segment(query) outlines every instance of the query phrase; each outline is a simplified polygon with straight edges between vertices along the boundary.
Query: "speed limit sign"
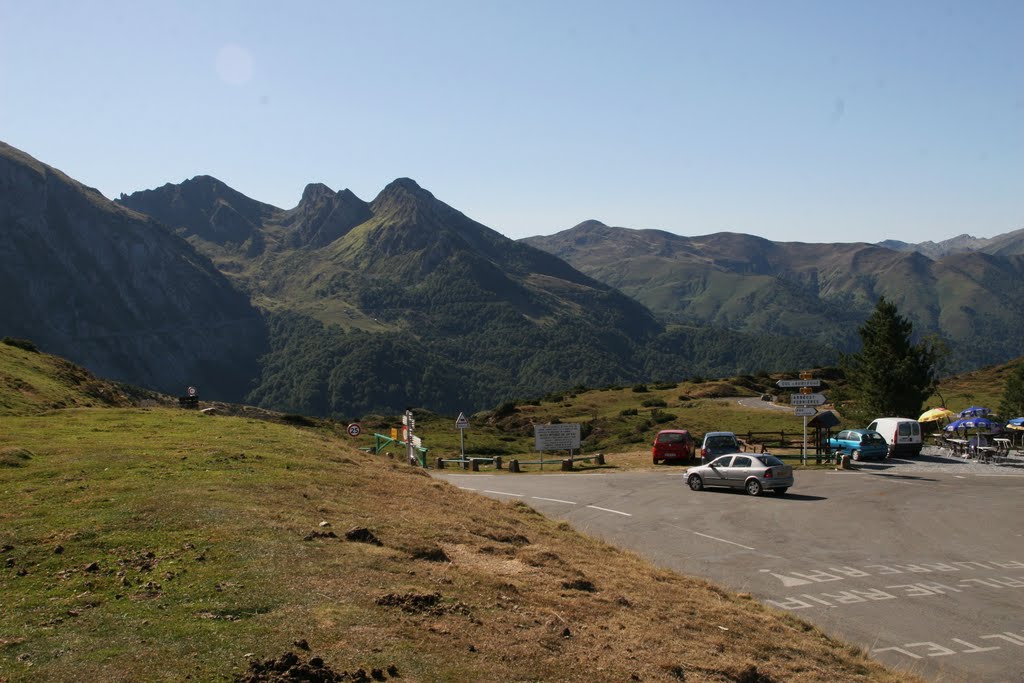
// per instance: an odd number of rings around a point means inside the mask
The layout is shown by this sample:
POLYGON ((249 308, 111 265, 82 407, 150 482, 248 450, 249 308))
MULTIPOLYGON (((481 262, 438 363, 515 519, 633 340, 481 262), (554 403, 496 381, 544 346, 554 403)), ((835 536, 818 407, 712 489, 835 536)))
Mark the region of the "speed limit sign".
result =
POLYGON ((353 423, 348 425, 347 429, 347 433, 352 437, 358 437, 361 433, 361 428, 359 424, 353 423))

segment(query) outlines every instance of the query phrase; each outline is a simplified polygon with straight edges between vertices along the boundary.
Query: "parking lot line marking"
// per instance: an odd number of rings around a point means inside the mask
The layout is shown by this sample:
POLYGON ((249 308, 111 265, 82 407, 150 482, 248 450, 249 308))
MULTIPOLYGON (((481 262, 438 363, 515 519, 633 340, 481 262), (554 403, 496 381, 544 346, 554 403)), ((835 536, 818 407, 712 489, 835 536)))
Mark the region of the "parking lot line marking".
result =
POLYGON ((753 551, 756 550, 755 548, 731 541, 694 531, 693 533, 699 536, 729 544, 735 545, 739 547, 753 551))
POLYGON ((616 514, 624 516, 632 516, 632 514, 593 505, 587 505, 586 507, 595 509, 616 514))
POLYGON ((554 502, 568 504, 573 505, 577 504, 576 502, 568 501, 557 499, 541 497, 533 496, 532 499, 554 502))
POLYGON ((487 490, 482 491, 486 493, 516 497, 524 497, 524 494, 513 493, 497 491, 487 490))

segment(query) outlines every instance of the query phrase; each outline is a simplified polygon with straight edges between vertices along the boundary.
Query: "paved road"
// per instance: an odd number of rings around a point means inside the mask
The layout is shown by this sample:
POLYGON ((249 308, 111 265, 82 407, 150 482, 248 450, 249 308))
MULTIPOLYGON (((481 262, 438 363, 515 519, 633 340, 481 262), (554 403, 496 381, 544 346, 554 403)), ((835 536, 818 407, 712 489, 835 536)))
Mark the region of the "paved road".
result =
POLYGON ((682 467, 647 473, 530 475, 438 474, 458 486, 501 499, 518 498, 551 517, 570 521, 577 529, 638 552, 659 565, 709 579, 796 614, 865 648, 881 661, 945 683, 1024 681, 1024 465, 996 467, 925 455, 919 460, 867 465, 855 472, 801 471, 789 495, 753 498, 739 492, 719 491, 692 492, 686 486, 682 467))

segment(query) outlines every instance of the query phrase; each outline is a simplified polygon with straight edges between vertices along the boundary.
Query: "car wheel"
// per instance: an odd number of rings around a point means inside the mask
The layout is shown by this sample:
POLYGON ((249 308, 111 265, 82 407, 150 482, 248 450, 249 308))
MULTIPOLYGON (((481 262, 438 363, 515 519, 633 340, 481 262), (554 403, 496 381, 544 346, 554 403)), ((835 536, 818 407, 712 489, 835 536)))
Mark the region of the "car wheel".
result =
POLYGON ((773 490, 779 495, 784 495, 788 492, 788 487, 780 487, 773 490))
POLYGON ((654 465, 658 465, 661 461, 657 458, 653 458, 653 463, 654 465))
POLYGON ((749 495, 753 496, 757 496, 761 494, 762 490, 762 486, 757 479, 750 479, 746 484, 746 491, 749 495))
POLYGON ((688 484, 692 491, 702 491, 704 487, 702 480, 698 475, 693 475, 688 478, 688 484))
POLYGON ((859 461, 861 458, 861 454, 859 450, 853 450, 851 454, 851 458, 855 461, 859 461))

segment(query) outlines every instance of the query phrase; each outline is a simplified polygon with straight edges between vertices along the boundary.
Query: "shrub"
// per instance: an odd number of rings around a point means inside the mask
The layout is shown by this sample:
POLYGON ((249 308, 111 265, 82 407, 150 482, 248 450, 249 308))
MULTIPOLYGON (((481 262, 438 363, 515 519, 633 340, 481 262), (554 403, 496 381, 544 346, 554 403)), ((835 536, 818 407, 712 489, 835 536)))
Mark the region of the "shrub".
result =
POLYGON ((668 390, 673 389, 677 387, 677 383, 673 382, 663 382, 654 384, 653 387, 656 390, 668 390))
POLYGON ((4 337, 0 342, 1 342, 7 345, 22 349, 22 350, 34 353, 39 353, 39 349, 32 341, 25 339, 8 337, 4 337))
POLYGON ((648 392, 648 387, 644 384, 637 384, 632 387, 632 392, 637 393, 644 393, 648 392))
POLYGON ((642 407, 666 407, 667 405, 666 401, 659 399, 647 399, 642 402, 642 407))
POLYGON ((494 418, 499 418, 506 417, 513 414, 517 411, 516 405, 514 401, 506 401, 499 405, 495 410, 493 414, 494 418))
POLYGON ((638 410, 635 408, 631 408, 629 409, 625 409, 619 412, 619 416, 633 416, 638 415, 638 410))
POLYGON ((317 422, 309 417, 299 414, 286 414, 281 417, 282 422, 298 426, 315 427, 317 426, 317 422))
POLYGON ((676 398, 681 402, 686 402, 691 401, 694 399, 690 396, 686 395, 681 395, 676 398))
POLYGON ((677 419, 677 416, 673 414, 659 411, 656 408, 651 414, 650 421, 655 425, 662 424, 677 419))

